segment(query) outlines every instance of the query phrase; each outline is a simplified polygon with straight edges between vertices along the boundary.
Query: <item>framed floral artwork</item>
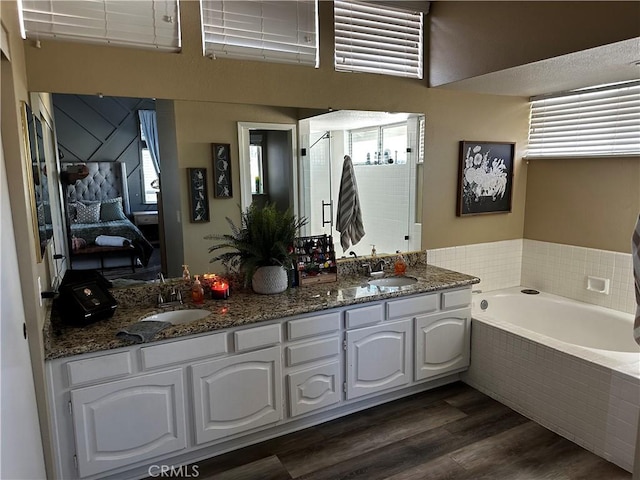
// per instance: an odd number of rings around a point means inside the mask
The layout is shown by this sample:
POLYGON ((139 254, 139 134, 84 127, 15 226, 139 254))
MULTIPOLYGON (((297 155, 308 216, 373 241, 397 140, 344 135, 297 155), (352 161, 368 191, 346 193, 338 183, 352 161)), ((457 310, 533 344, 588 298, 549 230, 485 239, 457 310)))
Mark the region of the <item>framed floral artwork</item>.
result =
POLYGON ((457 205, 457 216, 461 216, 494 213, 510 213, 512 208, 512 196, 514 165, 515 143, 503 142, 475 141, 460 141, 460 148, 457 205))
POLYGON ((207 182, 207 175, 206 168, 187 168, 189 192, 189 202, 190 220, 192 223, 209 222, 209 208, 207 182))
POLYGON ((231 162, 230 164, 230 144, 217 144, 213 144, 213 165, 214 187, 214 198, 232 198, 231 162))

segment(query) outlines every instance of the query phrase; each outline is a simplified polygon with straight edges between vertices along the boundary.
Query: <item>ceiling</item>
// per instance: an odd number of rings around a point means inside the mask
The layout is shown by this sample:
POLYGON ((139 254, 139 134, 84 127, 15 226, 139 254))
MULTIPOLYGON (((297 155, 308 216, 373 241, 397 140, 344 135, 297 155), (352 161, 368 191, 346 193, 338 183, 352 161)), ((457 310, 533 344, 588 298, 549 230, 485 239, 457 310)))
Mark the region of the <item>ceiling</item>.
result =
POLYGON ((309 119, 311 132, 319 132, 339 130, 348 130, 368 127, 373 126, 381 126, 406 121, 411 114, 407 113, 397 113, 366 111, 340 110, 313 117, 309 119))
POLYGON ((548 59, 439 86, 437 88, 489 94, 520 96, 534 96, 617 82, 640 79, 640 37, 631 39, 586 50, 548 59))

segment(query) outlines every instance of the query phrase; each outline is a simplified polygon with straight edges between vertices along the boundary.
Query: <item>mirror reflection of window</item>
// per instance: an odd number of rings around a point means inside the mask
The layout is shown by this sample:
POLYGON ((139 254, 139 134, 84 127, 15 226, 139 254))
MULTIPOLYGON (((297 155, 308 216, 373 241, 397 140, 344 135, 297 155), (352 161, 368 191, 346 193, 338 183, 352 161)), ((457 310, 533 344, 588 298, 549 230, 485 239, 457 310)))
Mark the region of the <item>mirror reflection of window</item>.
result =
POLYGON ((382 127, 381 132, 382 150, 382 164, 407 164, 407 125, 406 124, 386 127, 382 127))
POLYGON ((359 129, 349 131, 350 154, 354 165, 372 165, 407 164, 407 122, 399 124, 393 125, 359 129))
POLYGON ((378 141, 378 128, 369 128, 365 129, 353 130, 349 132, 350 144, 350 152, 353 164, 356 165, 361 165, 377 164, 379 150, 378 141))
POLYGON ((252 194, 264 194, 264 186, 263 181, 264 177, 263 170, 263 149, 261 145, 251 144, 249 149, 250 157, 250 169, 252 181, 252 194))
POLYGON ((154 188, 153 185, 157 185, 158 181, 158 176, 150 154, 142 128, 140 128, 141 146, 142 172, 143 191, 145 204, 153 204, 157 203, 157 195, 158 189, 154 188))

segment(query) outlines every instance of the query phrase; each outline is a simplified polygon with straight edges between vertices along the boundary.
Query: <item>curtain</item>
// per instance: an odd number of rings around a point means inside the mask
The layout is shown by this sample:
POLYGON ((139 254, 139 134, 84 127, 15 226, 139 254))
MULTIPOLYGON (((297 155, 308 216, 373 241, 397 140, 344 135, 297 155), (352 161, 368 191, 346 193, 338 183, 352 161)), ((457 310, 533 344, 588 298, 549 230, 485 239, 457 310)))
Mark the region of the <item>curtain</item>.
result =
POLYGON ((142 131, 156 171, 160 175, 160 162, 158 138, 156 114, 155 110, 138 110, 139 117, 142 131))

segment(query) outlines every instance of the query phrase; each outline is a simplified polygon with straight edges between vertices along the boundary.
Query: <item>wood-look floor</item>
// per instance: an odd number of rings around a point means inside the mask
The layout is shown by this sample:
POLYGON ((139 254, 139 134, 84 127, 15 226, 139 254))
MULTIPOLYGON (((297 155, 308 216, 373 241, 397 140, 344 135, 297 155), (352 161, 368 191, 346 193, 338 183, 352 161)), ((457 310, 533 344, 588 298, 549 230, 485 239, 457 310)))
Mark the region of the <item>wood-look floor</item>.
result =
POLYGON ((456 383, 377 407, 320 425, 197 463, 198 479, 235 480, 284 480, 288 479, 327 480, 347 479, 432 480, 539 480, 579 479, 590 480, 631 480, 631 474, 542 427, 463 383, 456 383))

